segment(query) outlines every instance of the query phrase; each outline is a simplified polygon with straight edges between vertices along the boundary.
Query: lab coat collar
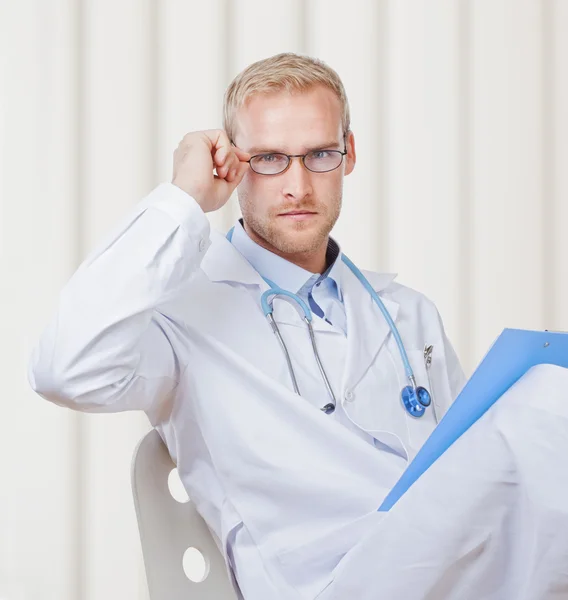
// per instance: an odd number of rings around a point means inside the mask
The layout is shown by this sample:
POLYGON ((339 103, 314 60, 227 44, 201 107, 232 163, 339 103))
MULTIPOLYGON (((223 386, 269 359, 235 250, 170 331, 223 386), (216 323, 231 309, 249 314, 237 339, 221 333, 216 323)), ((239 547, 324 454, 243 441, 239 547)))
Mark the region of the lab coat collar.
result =
MULTIPOLYGON (((345 264, 342 277, 347 326, 347 354, 343 380, 343 393, 353 389, 362 378, 375 360, 381 348, 391 334, 391 330, 380 309, 358 279, 345 264)), ((395 324, 398 314, 399 306, 397 302, 385 296, 384 291, 395 278, 396 274, 364 272, 372 287, 379 295, 395 324)))
MULTIPOLYGON (((239 285, 250 285, 259 287, 258 308, 261 312, 260 297, 270 287, 255 269, 233 245, 225 236, 214 230, 211 234, 211 244, 202 262, 201 267, 211 282, 218 282, 235 283, 239 285)), ((306 326, 301 310, 295 303, 284 300, 274 304, 274 317, 278 324, 285 324, 305 328, 306 326)), ((339 332, 323 319, 314 318, 312 323, 314 330, 339 332)))
MULTIPOLYGON (((353 344, 357 344, 357 348, 361 348, 362 343, 366 349, 365 356, 372 361, 385 340, 390 330, 380 311, 362 285, 339 256, 334 266, 334 275, 341 283, 341 290, 346 312, 349 344, 347 372, 355 372, 359 380, 369 365, 363 366, 367 359, 362 360, 353 344), (372 336, 367 335, 370 326, 374 327, 372 336)), ((232 282, 244 285, 254 285, 260 287, 260 295, 270 287, 253 267, 223 234, 213 231, 211 235, 212 243, 205 256, 201 265, 203 270, 212 282, 232 282)), ((283 301, 275 305, 275 317, 278 323, 286 324, 298 327, 307 327, 296 304, 283 301)), ((380 293, 392 282, 396 274, 364 272, 376 292, 380 293)), ((337 329, 322 319, 313 318, 313 326, 315 330, 338 333, 337 329)), ((397 318, 398 304, 383 297, 383 300, 393 319, 397 318)))
POLYGON ((224 235, 216 231, 211 231, 211 238, 212 243, 205 255, 202 262, 201 267, 211 281, 216 282, 234 282, 246 285, 256 285, 264 289, 268 289, 268 286, 259 274, 252 266, 224 235))
MULTIPOLYGON (((217 231, 211 231, 211 238, 212 243, 203 260, 201 267, 212 282, 232 282, 251 285, 258 285, 264 289, 269 287, 257 270, 245 257, 249 252, 240 252, 235 245, 227 240, 226 236, 217 231)), ((293 266, 296 274, 286 278, 287 284, 281 284, 278 274, 272 276, 273 281, 287 290, 297 292, 314 274, 290 263, 277 255, 271 255, 275 259, 282 262, 282 264, 274 263, 283 268, 293 266), (296 282, 291 286, 290 281, 296 282), (297 272, 301 272, 300 277, 297 272)), ((338 264, 341 258, 341 254, 338 245, 337 250, 338 256, 331 268, 326 275, 332 277, 340 289, 341 268, 338 264)), ((239 246, 249 243, 254 244, 246 234, 238 222, 234 231, 234 240, 240 238, 239 246)))
MULTIPOLYGON (((224 235, 216 231, 212 231, 211 236, 212 243, 203 260, 201 267, 211 281, 235 283, 243 285, 254 285, 260 288, 260 294, 269 289, 269 286, 251 264, 224 235)), ((275 303, 274 316, 278 324, 285 324, 305 328, 306 324, 303 318, 303 314, 297 305, 284 299, 275 303)), ((314 318, 312 322, 314 330, 330 332, 343 335, 339 330, 335 328, 323 319, 314 318)), ((339 288, 344 267, 339 254, 328 276, 332 274, 339 288)), ((306 271, 308 279, 312 274, 306 271)), ((238 235, 236 227, 234 234, 238 235)), ((260 308, 260 296, 259 297, 259 310, 260 308)))

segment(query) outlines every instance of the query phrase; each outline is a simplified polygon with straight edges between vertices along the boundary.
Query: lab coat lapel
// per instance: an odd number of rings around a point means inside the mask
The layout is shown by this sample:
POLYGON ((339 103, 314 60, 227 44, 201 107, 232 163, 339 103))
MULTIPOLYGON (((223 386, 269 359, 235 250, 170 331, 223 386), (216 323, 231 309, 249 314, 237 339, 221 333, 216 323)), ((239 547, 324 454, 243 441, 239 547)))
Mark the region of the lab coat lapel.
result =
MULTIPOLYGON (((258 301, 260 310, 260 298, 263 293, 268 290, 269 286, 254 268, 234 246, 221 234, 217 232, 211 232, 212 243, 203 260, 201 267, 211 281, 218 282, 232 282, 244 285, 250 285, 259 287, 258 301)), ((306 324, 299 306, 284 299, 276 298, 274 305, 274 317, 278 324, 285 324, 305 328, 306 324)), ((312 324, 315 331, 335 331, 333 327, 323 320, 314 316, 312 324)))
POLYGON ((212 232, 211 237, 212 243, 204 257, 201 267, 211 281, 216 282, 234 282, 249 285, 255 285, 267 290, 267 285, 259 274, 237 249, 221 234, 217 232, 212 232))
MULTIPOLYGON (((346 365, 343 377, 343 392, 353 388, 361 379, 376 358, 381 348, 391 333, 389 326, 380 309, 358 279, 344 263, 342 274, 342 288, 347 321, 347 352, 346 365)), ((365 273, 366 277, 380 297, 396 324, 399 306, 396 302, 385 297, 381 293, 392 281, 397 276, 393 274, 385 274, 365 273)))

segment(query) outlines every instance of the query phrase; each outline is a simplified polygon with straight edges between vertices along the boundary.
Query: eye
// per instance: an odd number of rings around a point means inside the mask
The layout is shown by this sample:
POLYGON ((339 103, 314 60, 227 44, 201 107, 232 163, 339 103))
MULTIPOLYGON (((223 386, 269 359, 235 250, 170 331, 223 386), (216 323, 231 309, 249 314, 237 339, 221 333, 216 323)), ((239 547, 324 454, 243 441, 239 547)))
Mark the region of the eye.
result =
POLYGON ((260 156, 256 159, 260 162, 267 163, 272 163, 280 161, 282 161, 284 157, 282 154, 272 153, 274 154, 264 154, 260 156))
POLYGON ((311 153, 311 157, 318 160, 325 159, 329 157, 330 156, 330 152, 325 150, 316 150, 311 153))

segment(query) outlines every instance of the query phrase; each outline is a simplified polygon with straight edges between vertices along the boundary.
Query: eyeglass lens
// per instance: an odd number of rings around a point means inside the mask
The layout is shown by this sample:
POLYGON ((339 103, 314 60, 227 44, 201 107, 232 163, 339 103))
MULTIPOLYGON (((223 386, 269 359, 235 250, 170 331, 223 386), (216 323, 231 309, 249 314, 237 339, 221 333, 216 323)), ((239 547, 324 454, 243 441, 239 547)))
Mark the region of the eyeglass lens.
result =
MULTIPOLYGON (((325 172, 336 169, 342 163, 343 155, 340 151, 328 150, 308 152, 305 156, 304 161, 305 166, 310 170, 316 172, 325 172)), ((283 172, 288 166, 290 159, 286 154, 276 153, 257 155, 251 159, 251 166, 254 171, 260 174, 277 174, 283 172)))

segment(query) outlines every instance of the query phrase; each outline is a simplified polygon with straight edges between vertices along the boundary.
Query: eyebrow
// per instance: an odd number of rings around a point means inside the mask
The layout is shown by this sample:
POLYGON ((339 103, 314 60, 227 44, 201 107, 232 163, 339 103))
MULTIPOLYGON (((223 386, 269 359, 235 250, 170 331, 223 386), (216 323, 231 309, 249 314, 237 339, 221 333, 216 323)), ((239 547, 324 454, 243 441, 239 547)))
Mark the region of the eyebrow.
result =
MULTIPOLYGON (((248 153, 252 155, 258 154, 277 153, 286 153, 281 149, 277 149, 274 147, 254 147, 250 149, 249 148, 248 153)), ((322 144, 305 149, 305 153, 316 151, 314 150, 332 149, 335 147, 340 147, 340 143, 334 140, 334 141, 328 143, 322 144)))

